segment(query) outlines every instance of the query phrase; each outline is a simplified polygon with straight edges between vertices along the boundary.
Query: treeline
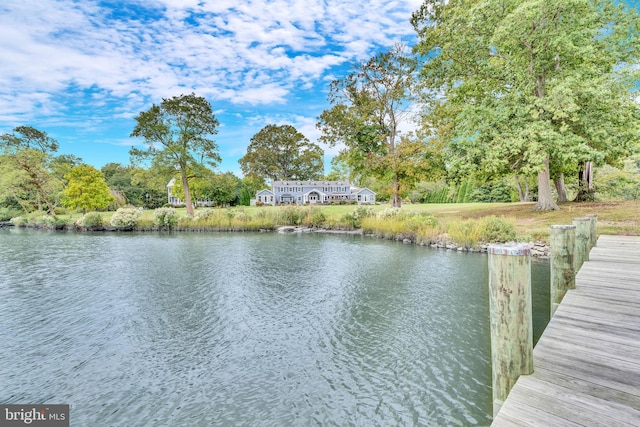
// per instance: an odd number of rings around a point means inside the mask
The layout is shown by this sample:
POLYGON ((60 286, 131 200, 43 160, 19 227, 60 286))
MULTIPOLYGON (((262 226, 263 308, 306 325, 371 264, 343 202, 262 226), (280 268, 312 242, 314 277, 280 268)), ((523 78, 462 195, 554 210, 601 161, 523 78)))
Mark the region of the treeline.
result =
MULTIPOLYGON (((638 199, 638 161, 640 126, 640 66, 640 14, 626 2, 607 0, 488 0, 426 0, 410 19, 418 38, 415 46, 396 45, 353 67, 353 71, 329 84, 328 108, 319 115, 316 126, 322 132, 318 142, 341 148, 328 179, 346 179, 377 192, 377 200, 388 200, 397 208, 406 200, 441 203, 521 200, 535 201, 537 210, 558 209, 561 202, 595 200, 598 196, 638 199)), ((214 172, 221 160, 215 138, 219 125, 209 101, 192 93, 166 98, 137 115, 131 137, 140 139, 144 148, 134 147, 130 152, 133 165, 151 165, 146 168, 114 165, 98 174, 86 167, 84 182, 79 174, 70 174, 82 161, 72 156, 54 156, 58 143, 39 130, 23 126, 0 137, 3 170, 0 183, 0 208, 43 209, 55 216, 56 205, 74 209, 106 209, 122 203, 153 207, 159 204, 169 179, 175 179, 174 195, 185 201, 188 214, 193 217, 197 200, 210 200, 219 205, 244 204, 267 181, 321 179, 323 174, 322 149, 291 126, 267 125, 253 137, 240 163, 245 179, 214 172), (88 188, 97 195, 90 198, 88 188)))

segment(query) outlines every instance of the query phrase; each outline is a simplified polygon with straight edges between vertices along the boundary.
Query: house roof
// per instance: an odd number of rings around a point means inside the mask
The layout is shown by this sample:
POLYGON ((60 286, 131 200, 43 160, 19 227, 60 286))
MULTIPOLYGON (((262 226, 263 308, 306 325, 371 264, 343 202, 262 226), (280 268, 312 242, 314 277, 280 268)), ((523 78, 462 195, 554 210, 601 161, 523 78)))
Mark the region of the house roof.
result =
POLYGON ((272 195, 274 194, 271 190, 267 189, 262 189, 257 192, 257 195, 266 195, 264 194, 272 195))
POLYGON ((371 190, 367 188, 352 188, 351 191, 352 194, 358 194, 364 192, 368 192, 368 194, 372 194, 375 195, 376 193, 371 190))
POLYGON ((345 186, 350 186, 349 181, 336 181, 314 180, 308 180, 304 181, 300 180, 289 180, 285 181, 273 181, 271 186, 321 186, 338 186, 336 185, 345 186))

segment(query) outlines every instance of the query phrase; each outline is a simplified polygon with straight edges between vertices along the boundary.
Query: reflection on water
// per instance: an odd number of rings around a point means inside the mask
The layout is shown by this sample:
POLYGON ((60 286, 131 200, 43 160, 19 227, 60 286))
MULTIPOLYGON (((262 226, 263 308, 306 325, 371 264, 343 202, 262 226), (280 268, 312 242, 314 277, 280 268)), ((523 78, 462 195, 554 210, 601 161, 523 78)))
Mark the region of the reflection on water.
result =
MULTIPOLYGON (((486 256, 437 250, 353 236, 255 234, 77 234, 0 230, 0 343, 0 403, 70 403, 72 425, 262 425, 485 425, 491 422, 490 361, 486 256)), ((534 310, 541 317, 536 326, 538 336, 548 315, 548 264, 534 261, 534 310)))

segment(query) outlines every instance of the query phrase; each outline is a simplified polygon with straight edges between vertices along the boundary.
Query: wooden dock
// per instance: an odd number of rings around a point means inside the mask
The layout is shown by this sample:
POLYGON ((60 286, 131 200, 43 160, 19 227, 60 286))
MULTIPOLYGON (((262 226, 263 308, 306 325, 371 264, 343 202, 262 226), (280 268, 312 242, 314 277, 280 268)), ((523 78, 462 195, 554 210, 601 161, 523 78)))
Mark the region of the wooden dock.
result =
POLYGON ((491 425, 501 426, 640 426, 640 237, 601 236, 590 254, 590 260, 584 263, 576 277, 576 289, 568 291, 533 351, 534 374, 520 377, 491 425))

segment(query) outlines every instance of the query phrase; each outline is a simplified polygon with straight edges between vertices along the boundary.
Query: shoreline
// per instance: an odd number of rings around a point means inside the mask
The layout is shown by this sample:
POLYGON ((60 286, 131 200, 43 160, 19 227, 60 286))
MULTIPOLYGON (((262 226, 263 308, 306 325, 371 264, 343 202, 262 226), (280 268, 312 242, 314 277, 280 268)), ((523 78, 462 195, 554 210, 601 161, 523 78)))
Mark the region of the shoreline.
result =
MULTIPOLYGON (((461 252, 480 253, 486 253, 489 244, 485 243, 481 244, 477 247, 466 247, 458 245, 445 235, 439 235, 432 241, 418 241, 410 236, 398 235, 390 238, 374 233, 365 233, 361 228, 352 230, 308 227, 302 226, 280 226, 273 229, 225 229, 203 228, 184 228, 176 227, 169 229, 130 227, 123 228, 102 226, 81 228, 67 225, 57 226, 30 224, 16 226, 8 222, 0 222, 0 228, 11 227, 26 228, 38 230, 78 232, 108 232, 112 233, 131 232, 200 232, 254 232, 258 233, 267 232, 275 232, 283 234, 296 234, 308 233, 331 234, 358 235, 373 238, 397 241, 406 244, 411 244, 438 249, 443 249, 461 252)), ((549 259, 550 253, 550 245, 542 240, 537 242, 525 242, 530 248, 532 257, 540 259, 549 259)), ((513 242, 499 242, 498 244, 508 244, 513 242)))

